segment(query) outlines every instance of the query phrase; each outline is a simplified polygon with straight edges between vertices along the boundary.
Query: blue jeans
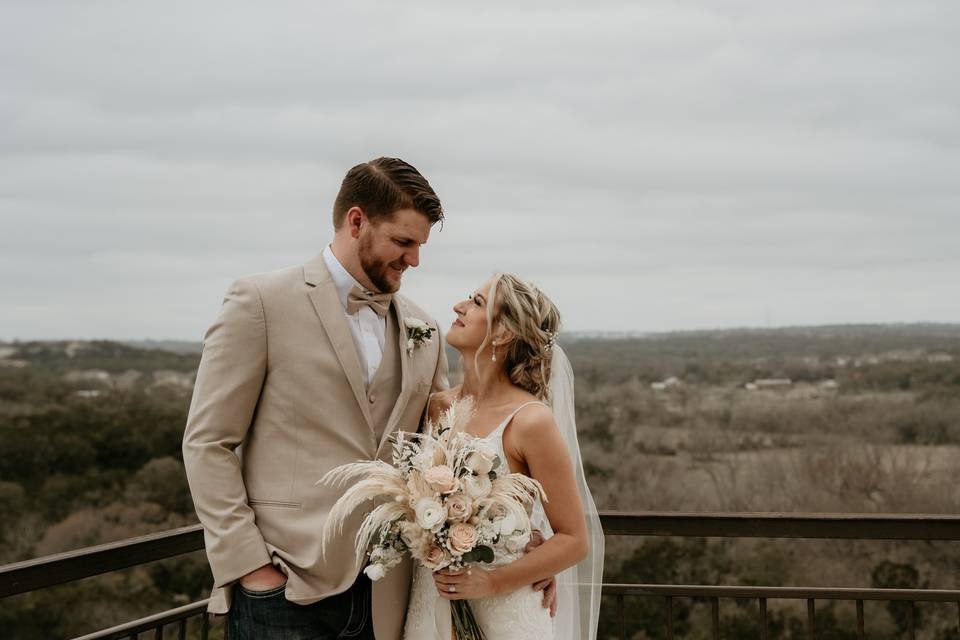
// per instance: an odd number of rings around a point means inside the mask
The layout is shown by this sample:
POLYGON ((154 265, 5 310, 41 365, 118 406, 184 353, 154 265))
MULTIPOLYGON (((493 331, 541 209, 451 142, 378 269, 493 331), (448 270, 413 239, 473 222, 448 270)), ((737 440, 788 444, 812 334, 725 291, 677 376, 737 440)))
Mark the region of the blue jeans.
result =
POLYGON ((234 595, 228 622, 229 640, 374 640, 371 601, 371 582, 362 572, 353 585, 346 591, 308 605, 298 605, 287 600, 284 595, 285 585, 267 591, 257 592, 249 591, 238 585, 234 589, 234 595))

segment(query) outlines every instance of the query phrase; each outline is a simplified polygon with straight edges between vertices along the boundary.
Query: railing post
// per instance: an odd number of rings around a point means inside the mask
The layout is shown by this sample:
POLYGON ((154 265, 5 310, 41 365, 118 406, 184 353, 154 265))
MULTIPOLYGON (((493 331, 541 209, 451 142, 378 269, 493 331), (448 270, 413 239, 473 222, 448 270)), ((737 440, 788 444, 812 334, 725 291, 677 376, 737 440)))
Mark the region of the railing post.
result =
POLYGON ((761 640, 768 640, 768 626, 767 603, 767 598, 759 598, 760 622, 760 626, 761 640))
POLYGON ((863 600, 858 599, 856 602, 857 628, 858 638, 861 640, 865 640, 864 610, 863 600))
POLYGON ((621 640, 627 640, 625 625, 624 598, 624 594, 619 594, 617 600, 620 635, 621 640))
POLYGON ((915 631, 915 605, 914 601, 909 601, 905 604, 907 604, 908 617, 908 632, 910 640, 915 640, 916 636, 915 631))
POLYGON ((674 640, 673 617, 673 596, 666 596, 667 624, 667 636, 668 640, 674 640))
POLYGON ((719 615, 719 598, 715 597, 711 599, 712 617, 712 634, 713 640, 720 640, 719 615))
POLYGON ((815 604, 815 600, 811 598, 807 600, 808 620, 808 635, 810 640, 816 640, 815 604))

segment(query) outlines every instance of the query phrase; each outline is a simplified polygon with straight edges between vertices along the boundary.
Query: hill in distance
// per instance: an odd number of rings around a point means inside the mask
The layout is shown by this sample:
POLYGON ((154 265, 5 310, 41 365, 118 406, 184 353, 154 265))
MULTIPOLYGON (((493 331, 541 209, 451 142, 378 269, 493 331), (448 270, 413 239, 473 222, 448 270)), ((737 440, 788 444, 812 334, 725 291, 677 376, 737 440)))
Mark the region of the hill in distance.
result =
MULTIPOLYGON (((590 332, 570 332, 562 335, 559 340, 576 366, 609 367, 624 372, 641 363, 671 362, 731 362, 807 358, 829 359, 842 358, 875 361, 925 359, 929 357, 960 357, 960 324, 839 325, 803 327, 721 329, 642 334, 590 332)), ((0 342, 0 367, 13 368, 29 366, 54 371, 97 369, 113 372, 129 370, 150 371, 162 370, 195 371, 202 346, 200 342, 168 340, 114 341, 75 341, 0 342)), ((451 364, 457 360, 456 354, 448 347, 451 364)))

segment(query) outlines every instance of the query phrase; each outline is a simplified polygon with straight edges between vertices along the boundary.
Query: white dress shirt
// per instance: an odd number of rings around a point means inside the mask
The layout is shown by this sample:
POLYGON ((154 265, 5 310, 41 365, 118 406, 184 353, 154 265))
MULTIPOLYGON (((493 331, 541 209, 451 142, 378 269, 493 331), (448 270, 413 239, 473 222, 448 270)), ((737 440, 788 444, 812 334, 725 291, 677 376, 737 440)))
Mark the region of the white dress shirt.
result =
POLYGON ((367 305, 362 305, 354 315, 346 312, 349 293, 355 285, 363 288, 343 266, 336 257, 329 245, 323 250, 322 255, 336 288, 357 350, 367 386, 371 385, 382 360, 385 341, 386 319, 381 317, 367 305))

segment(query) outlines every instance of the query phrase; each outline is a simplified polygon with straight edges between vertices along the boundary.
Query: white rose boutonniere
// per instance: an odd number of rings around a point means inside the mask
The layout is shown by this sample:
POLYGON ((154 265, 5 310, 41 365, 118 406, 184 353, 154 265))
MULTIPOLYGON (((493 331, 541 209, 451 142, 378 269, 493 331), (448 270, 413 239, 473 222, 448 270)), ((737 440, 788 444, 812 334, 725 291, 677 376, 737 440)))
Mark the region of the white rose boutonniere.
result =
POLYGON ((413 351, 418 348, 430 343, 433 333, 435 329, 422 320, 415 318, 409 317, 404 319, 404 323, 407 331, 407 340, 406 347, 408 355, 412 355, 413 351))

